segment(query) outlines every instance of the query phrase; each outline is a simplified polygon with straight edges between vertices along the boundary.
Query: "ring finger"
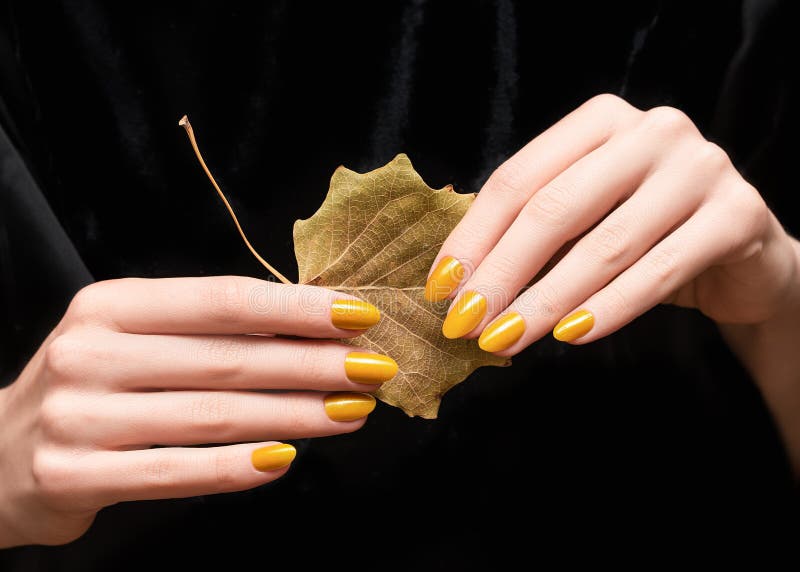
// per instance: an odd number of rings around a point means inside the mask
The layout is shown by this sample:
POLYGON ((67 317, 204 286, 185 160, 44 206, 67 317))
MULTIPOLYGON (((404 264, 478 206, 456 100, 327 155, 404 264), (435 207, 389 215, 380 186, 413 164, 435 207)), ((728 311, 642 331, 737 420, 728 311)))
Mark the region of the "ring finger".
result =
POLYGON ((91 422, 84 422, 86 416, 69 416, 74 426, 61 428, 61 434, 82 442, 91 442, 100 447, 114 449, 145 448, 154 445, 182 445, 243 442, 270 439, 292 439, 333 435, 355 431, 363 425, 366 417, 375 407, 375 400, 370 394, 345 392, 327 394, 316 392, 261 393, 224 391, 210 392, 180 391, 108 395, 99 397, 91 412, 91 422))

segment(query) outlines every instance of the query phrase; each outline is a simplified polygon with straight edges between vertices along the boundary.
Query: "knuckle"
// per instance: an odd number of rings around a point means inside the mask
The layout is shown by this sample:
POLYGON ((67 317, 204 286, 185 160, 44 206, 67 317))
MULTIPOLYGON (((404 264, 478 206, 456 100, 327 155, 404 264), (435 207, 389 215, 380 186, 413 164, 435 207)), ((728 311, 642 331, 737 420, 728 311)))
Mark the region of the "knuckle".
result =
POLYGON ((574 191, 568 186, 550 183, 535 194, 522 211, 532 223, 542 223, 554 228, 560 228, 565 226, 569 220, 574 200, 574 191))
POLYGON ((205 392, 192 400, 190 407, 190 416, 189 423, 194 432, 210 437, 217 442, 223 442, 232 436, 235 426, 235 416, 238 408, 237 401, 233 396, 214 392, 205 392))
POLYGON ((47 396, 42 402, 39 409, 39 423, 44 435, 51 439, 60 439, 68 435, 73 434, 73 430, 76 425, 75 421, 76 413, 70 405, 70 401, 60 393, 56 393, 47 396))
POLYGON ((564 315, 565 309, 555 288, 545 280, 543 280, 535 286, 534 294, 539 314, 546 319, 553 319, 564 315))
POLYGON ((589 235, 586 247, 590 256, 595 259, 604 264, 615 264, 619 263, 625 259, 630 250, 631 244, 630 233, 623 224, 609 223, 600 226, 589 235))
POLYGON ((85 369, 89 357, 86 344, 75 334, 66 333, 59 335, 51 341, 45 351, 44 360, 44 365, 47 371, 53 374, 54 380, 60 380, 64 381, 77 379, 85 369))
POLYGON ((178 481, 180 477, 176 463, 168 456, 157 455, 153 458, 148 460, 142 464, 141 472, 141 476, 143 487, 150 489, 158 489, 175 485, 178 481))
POLYGON ((43 448, 34 452, 31 465, 31 475, 38 494, 49 504, 60 504, 74 495, 76 488, 79 484, 77 476, 78 470, 76 461, 54 450, 43 448))
POLYGON ((655 133, 662 138, 674 138, 682 135, 690 131, 693 127, 693 123, 686 114, 675 108, 667 106, 662 106, 651 109, 644 114, 644 121, 645 128, 655 133))
POLYGON ((720 146, 714 143, 704 140, 693 152, 695 158, 699 165, 701 165, 704 171, 712 171, 717 172, 722 171, 732 166, 729 156, 720 146))
POLYGON ((319 345, 302 342, 295 346, 292 358, 293 362, 298 364, 299 368, 302 368, 304 381, 310 389, 322 385, 330 376, 325 353, 319 345))
POLYGON ((299 325, 305 331, 311 332, 320 330, 320 318, 329 316, 331 300, 324 289, 316 286, 300 287, 297 297, 293 299, 294 291, 290 288, 281 285, 276 287, 281 297, 280 312, 299 325))
POLYGON ((238 469, 242 459, 238 458, 239 453, 233 453, 229 451, 220 450, 216 456, 214 462, 214 484, 218 492, 224 492, 234 490, 239 484, 239 477, 240 473, 238 469))
POLYGON ((661 285, 672 285, 678 269, 678 258, 675 252, 668 249, 661 248, 652 250, 650 255, 645 258, 646 270, 649 277, 653 283, 661 285))
POLYGON ((67 309, 66 315, 72 319, 79 321, 84 321, 92 318, 97 315, 99 302, 101 298, 100 293, 104 287, 103 282, 98 282, 83 287, 74 295, 67 309))
POLYGON ((486 276, 491 278, 491 283, 505 287, 508 285, 516 283, 519 279, 519 261, 512 257, 505 254, 495 253, 490 258, 485 261, 486 269, 486 276))
POLYGON ((751 218, 764 216, 767 217, 769 211, 763 199, 756 189, 748 183, 742 181, 742 184, 733 185, 730 189, 728 196, 730 203, 730 208, 737 217, 751 218))
POLYGON ((727 195, 729 218, 733 221, 737 221, 738 235, 746 240, 764 233, 770 224, 770 212, 763 198, 753 186, 743 181, 741 184, 733 185, 727 195))
POLYGON ((601 93, 588 100, 585 105, 596 112, 602 115, 614 114, 626 110, 630 105, 625 100, 615 94, 607 93, 601 93))
POLYGON ((519 195, 524 194, 527 190, 525 183, 525 169, 518 159, 511 158, 498 167, 491 175, 488 180, 486 186, 489 191, 501 195, 519 195))
POLYGON ((623 317, 629 315, 629 311, 631 307, 626 295, 622 291, 618 285, 611 283, 603 290, 603 305, 610 316, 623 317))
POLYGON ((203 307, 211 320, 220 321, 228 321, 235 320, 244 314, 246 307, 246 295, 242 281, 238 278, 233 276, 221 276, 207 279, 201 291, 201 299, 203 307))
POLYGON ((282 417, 286 428, 289 433, 298 437, 311 436, 318 434, 319 430, 317 419, 312 415, 300 400, 286 396, 282 401, 281 407, 282 409, 280 417, 282 417))
POLYGON ((642 113, 642 112, 620 97, 616 95, 608 93, 604 93, 595 96, 586 102, 583 107, 587 109, 591 115, 602 127, 606 137, 612 136, 615 132, 625 128, 633 119, 642 113))
POLYGON ((246 346, 238 340, 229 336, 220 336, 205 341, 200 347, 200 361, 205 364, 204 371, 213 379, 228 379, 240 377, 243 373, 248 362, 248 352, 246 346))

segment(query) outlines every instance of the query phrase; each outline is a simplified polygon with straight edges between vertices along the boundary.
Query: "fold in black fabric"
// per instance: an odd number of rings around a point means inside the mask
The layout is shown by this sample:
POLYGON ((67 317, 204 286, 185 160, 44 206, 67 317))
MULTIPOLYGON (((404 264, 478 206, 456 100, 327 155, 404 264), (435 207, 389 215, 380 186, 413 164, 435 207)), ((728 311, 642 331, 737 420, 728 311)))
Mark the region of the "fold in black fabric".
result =
MULTIPOLYGON (((366 171, 405 151, 428 182, 474 192, 502 160, 580 103, 599 92, 617 93, 643 109, 668 104, 684 110, 707 137, 723 146, 792 233, 800 230, 789 151, 797 119, 796 44, 786 1, 580 3, 496 2, 252 3, 106 3, 90 0, 31 2, 7 0, 0 11, 0 194, 0 269, 2 273, 2 369, 10 382, 83 283, 117 277, 265 273, 247 251, 197 165, 176 120, 188 112, 209 162, 257 248, 281 271, 294 276, 291 224, 315 211, 337 164, 366 171)), ((779 438, 757 391, 707 320, 690 310, 656 308, 617 334, 584 348, 566 347, 546 338, 515 358, 513 368, 481 370, 446 397, 439 421, 408 419, 399 411, 381 405, 363 430, 351 435, 299 442, 300 454, 289 474, 276 484, 238 494, 120 505, 103 510, 88 535, 67 547, 28 547, 0 552, 3 570, 85 570, 230 567, 253 559, 265 565, 354 562, 353 569, 502 569, 515 559, 532 567, 552 556, 625 555, 629 544, 652 548, 655 555, 695 546, 734 556, 765 535, 779 548, 798 506, 779 438), (730 535, 723 545, 711 541, 717 531, 730 535), (510 526, 508 515, 518 515, 524 526, 510 526)))
POLYGON ((0 200, 0 265, 3 289, 2 336, 0 343, 4 380, 43 338, 56 323, 74 293, 81 287, 93 281, 79 254, 61 226, 24 163, 4 131, 0 128, 0 200))

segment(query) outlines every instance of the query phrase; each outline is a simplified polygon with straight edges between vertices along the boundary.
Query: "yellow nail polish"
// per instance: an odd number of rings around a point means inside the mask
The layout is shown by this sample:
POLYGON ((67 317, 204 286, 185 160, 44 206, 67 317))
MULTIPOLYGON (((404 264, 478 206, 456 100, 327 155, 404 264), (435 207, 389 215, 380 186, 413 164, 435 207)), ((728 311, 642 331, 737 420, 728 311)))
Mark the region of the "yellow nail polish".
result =
POLYGON ((458 260, 451 256, 447 256, 440 260, 436 267, 426 282, 424 295, 426 300, 433 302, 437 302, 446 299, 460 283, 464 276, 464 267, 458 260))
POLYGON ((324 399, 324 405, 326 413, 331 420, 338 421, 350 421, 360 419, 368 415, 374 410, 376 403, 375 398, 369 394, 348 392, 346 393, 337 393, 329 395, 324 399))
POLYGON ((578 339, 584 336, 593 328, 594 322, 594 318, 593 314, 585 310, 579 310, 561 320, 555 327, 553 331, 553 335, 558 341, 570 342, 578 339))
POLYGON ((279 443, 260 448, 253 451, 251 457, 252 464, 256 470, 264 472, 280 469, 290 464, 296 456, 296 448, 289 444, 279 443))
POLYGON ((331 318, 333 325, 339 328, 352 330, 361 329, 365 329, 377 324, 380 319, 380 311, 370 303, 359 300, 347 299, 334 300, 331 309, 331 318))
POLYGON ((504 350, 511 346, 519 340, 525 331, 525 324, 524 320, 520 314, 515 312, 511 312, 497 319, 486 327, 480 336, 478 341, 479 345, 484 351, 491 352, 496 352, 504 350))
POLYGON ((391 358, 387 356, 375 353, 351 352, 345 357, 345 372, 348 379, 357 383, 375 384, 382 383, 391 379, 398 373, 398 364, 391 358))
POLYGON ((442 333, 447 338, 452 339, 461 337, 473 330, 482 320, 486 311, 486 298, 477 292, 473 291, 468 291, 458 298, 451 307, 442 326, 442 333))

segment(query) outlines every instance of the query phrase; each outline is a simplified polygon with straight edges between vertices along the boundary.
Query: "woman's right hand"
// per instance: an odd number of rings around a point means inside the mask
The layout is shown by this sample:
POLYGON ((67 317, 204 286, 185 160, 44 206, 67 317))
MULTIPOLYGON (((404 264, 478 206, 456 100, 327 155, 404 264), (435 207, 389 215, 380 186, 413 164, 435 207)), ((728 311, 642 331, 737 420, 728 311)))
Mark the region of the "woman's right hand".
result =
POLYGON ((100 508, 124 501, 182 497, 247 489, 275 480, 285 473, 295 454, 293 446, 272 441, 339 434, 359 429, 376 404, 369 392, 396 374, 397 364, 386 356, 358 353, 354 347, 321 338, 353 337, 378 321, 379 313, 373 306, 336 292, 312 286, 281 285, 243 277, 124 279, 95 283, 78 292, 66 313, 14 383, 0 392, 0 547, 28 544, 64 544, 86 532, 100 508), (270 334, 284 334, 319 339, 290 339, 270 334), (210 443, 221 444, 213 447, 186 447, 210 443))

